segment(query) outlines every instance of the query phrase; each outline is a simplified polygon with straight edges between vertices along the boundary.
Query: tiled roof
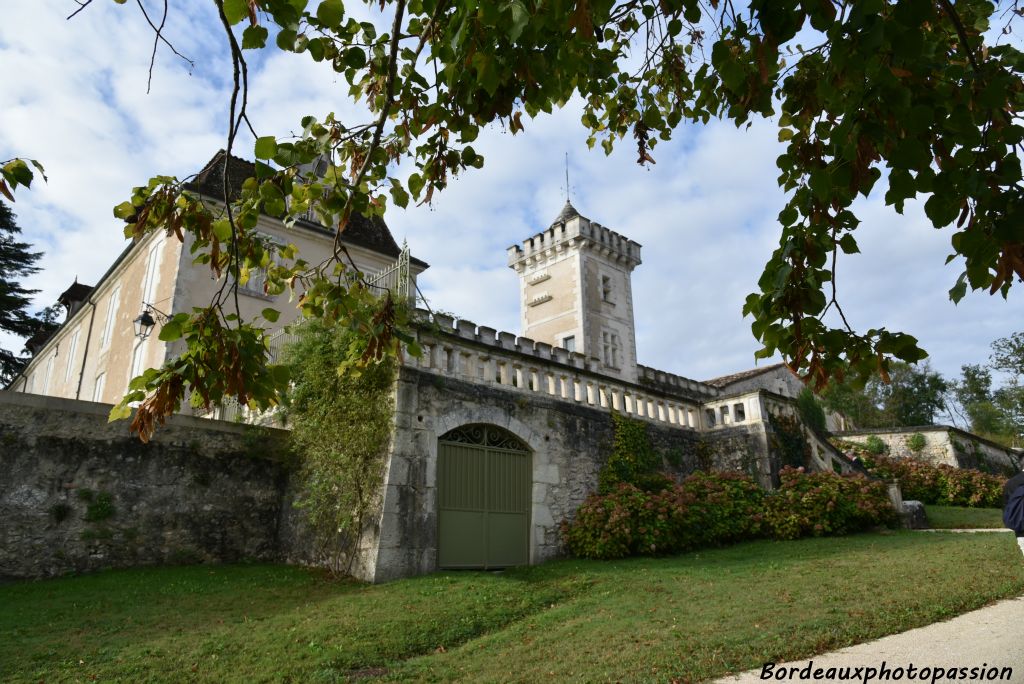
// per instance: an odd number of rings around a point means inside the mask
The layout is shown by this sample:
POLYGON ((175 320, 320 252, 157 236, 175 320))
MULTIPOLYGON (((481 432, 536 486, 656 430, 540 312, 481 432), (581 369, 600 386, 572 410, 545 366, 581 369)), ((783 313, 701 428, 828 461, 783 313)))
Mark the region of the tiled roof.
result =
POLYGON ((742 380, 748 379, 786 366, 782 363, 772 365, 740 372, 703 381, 706 384, 722 388, 742 380))
MULTIPOLYGON (((228 180, 229 192, 234 199, 240 193, 242 184, 246 179, 255 175, 255 164, 244 159, 227 154, 221 149, 196 176, 194 180, 185 185, 187 189, 217 200, 223 201, 223 179, 226 171, 228 180)), ((342 240, 347 243, 366 248, 379 253, 394 257, 400 255, 400 249, 384 221, 378 217, 367 218, 357 213, 353 213, 342 235, 342 240)), ((305 225, 333 235, 335 231, 327 229, 316 221, 299 221, 305 225)), ((413 260, 424 266, 428 264, 413 258, 413 260)))

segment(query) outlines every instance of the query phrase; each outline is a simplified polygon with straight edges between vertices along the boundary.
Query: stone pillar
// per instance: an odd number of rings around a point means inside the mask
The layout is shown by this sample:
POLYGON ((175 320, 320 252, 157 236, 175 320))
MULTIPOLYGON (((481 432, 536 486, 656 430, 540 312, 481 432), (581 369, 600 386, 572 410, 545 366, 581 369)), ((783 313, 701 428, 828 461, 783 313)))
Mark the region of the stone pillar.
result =
POLYGON ((467 379, 473 379, 475 372, 474 366, 475 360, 474 356, 470 353, 459 350, 457 350, 459 365, 457 373, 467 379))
POLYGON ((593 381, 589 379, 585 381, 585 400, 588 405, 600 405, 600 401, 597 395, 597 389, 593 381))
POLYGON ((523 367, 517 363, 513 363, 513 371, 514 383, 518 389, 524 390, 528 389, 524 374, 523 367))
POLYGON ((511 385, 511 380, 510 365, 508 361, 503 360, 498 362, 499 366, 499 382, 503 385, 511 385))
POLYGON ((620 400, 620 391, 612 387, 611 392, 611 405, 614 410, 618 411, 622 411, 622 404, 620 400))

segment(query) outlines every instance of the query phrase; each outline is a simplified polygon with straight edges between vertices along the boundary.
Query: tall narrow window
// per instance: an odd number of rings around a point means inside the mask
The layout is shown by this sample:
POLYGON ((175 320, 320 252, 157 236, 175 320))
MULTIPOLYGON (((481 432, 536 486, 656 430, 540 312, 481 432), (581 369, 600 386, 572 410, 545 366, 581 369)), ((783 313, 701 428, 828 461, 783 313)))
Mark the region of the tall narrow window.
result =
POLYGON ((158 282, 159 260, 164 241, 161 239, 150 250, 148 259, 143 291, 143 302, 152 304, 156 296, 156 290, 158 282))
POLYGON ((133 352, 129 381, 142 373, 143 369, 143 362, 145 345, 144 341, 139 341, 135 346, 133 352))
POLYGON ((44 395, 49 393, 52 376, 52 372, 55 358, 58 352, 54 351, 49 357, 46 364, 42 390, 44 395))
POLYGON ((102 401, 105 379, 105 373, 100 373, 96 378, 94 386, 92 399, 94 402, 98 402, 102 401))
POLYGON ((67 363, 65 371, 64 382, 66 383, 71 379, 73 369, 75 365, 76 359, 77 346, 81 329, 77 329, 73 334, 68 345, 67 352, 67 363))
POLYGON ((602 300, 606 302, 612 302, 612 281, 610 276, 601 276, 601 292, 602 300))
POLYGON ((620 368, 620 343, 619 336, 615 333, 607 331, 602 331, 602 357, 605 365, 614 368, 620 368))
POLYGON ((116 318, 119 305, 120 288, 119 287, 114 290, 109 299, 106 316, 100 339, 100 347, 104 349, 108 347, 113 333, 113 328, 116 322, 116 318))

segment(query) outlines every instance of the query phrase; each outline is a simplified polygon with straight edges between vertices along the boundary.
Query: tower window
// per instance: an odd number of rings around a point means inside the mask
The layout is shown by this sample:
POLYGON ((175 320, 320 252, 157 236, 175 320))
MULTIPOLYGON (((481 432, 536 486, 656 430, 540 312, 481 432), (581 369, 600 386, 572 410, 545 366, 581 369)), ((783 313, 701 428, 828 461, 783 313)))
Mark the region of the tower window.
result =
POLYGON ((568 336, 563 339, 563 348, 570 352, 576 352, 575 337, 573 336, 568 336))
POLYGON ((612 302, 612 284, 610 276, 601 276, 601 296, 603 301, 608 302, 612 302))
POLYGON ((612 368, 620 368, 620 342, 617 334, 605 330, 602 334, 602 357, 605 365, 612 368))

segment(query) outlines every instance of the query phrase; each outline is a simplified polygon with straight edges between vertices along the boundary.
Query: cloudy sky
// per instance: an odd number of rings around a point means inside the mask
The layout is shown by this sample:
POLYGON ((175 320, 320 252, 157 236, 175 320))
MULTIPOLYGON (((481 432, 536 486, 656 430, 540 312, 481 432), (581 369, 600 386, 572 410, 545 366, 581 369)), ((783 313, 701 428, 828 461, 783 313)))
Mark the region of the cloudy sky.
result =
MULTIPOLYGON (((565 201, 564 156, 568 152, 572 201, 581 213, 643 244, 643 263, 634 273, 634 300, 640 362, 700 380, 753 367, 756 345, 740 312, 779 236, 775 218, 783 203, 774 162, 781 150, 773 122, 759 122, 746 131, 721 123, 680 128, 673 143, 658 145, 654 167, 638 168, 630 140, 611 156, 587 149, 577 106, 571 102, 564 111, 529 123, 525 134, 511 136, 498 127, 484 132, 474 147, 487 158, 484 169, 460 177, 428 207, 389 209, 386 219, 398 241, 407 238, 414 254, 432 264, 420 283, 432 306, 499 329, 519 332, 517 278, 506 265, 506 247, 548 226, 565 201)), ((74 0, 5 0, 0 32, 0 160, 23 155, 43 162, 50 182, 19 192, 14 208, 26 239, 45 252, 40 273, 30 279, 40 307, 50 304, 75 278, 92 285, 125 245, 110 209, 153 174, 194 174, 224 143, 229 67, 209 0, 175 0, 165 34, 196 67, 159 48, 149 95, 146 80, 153 35, 136 7, 98 0, 70 21, 64 19, 78 7, 74 0)), ((860 253, 839 262, 838 291, 850 322, 859 329, 882 326, 916 335, 942 374, 957 375, 961 364, 985 361, 990 341, 1023 328, 1024 292, 1005 301, 976 292, 954 307, 946 293, 961 271, 956 262, 944 267, 951 232, 931 229, 918 203, 900 217, 877 198, 861 203, 860 253)), ((251 118, 260 134, 287 135, 305 114, 354 114, 343 80, 305 56, 274 52, 250 60, 251 118)), ((17 341, 0 335, 0 344, 10 347, 17 341)))

